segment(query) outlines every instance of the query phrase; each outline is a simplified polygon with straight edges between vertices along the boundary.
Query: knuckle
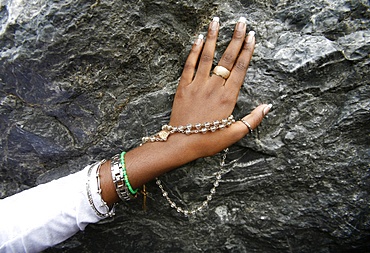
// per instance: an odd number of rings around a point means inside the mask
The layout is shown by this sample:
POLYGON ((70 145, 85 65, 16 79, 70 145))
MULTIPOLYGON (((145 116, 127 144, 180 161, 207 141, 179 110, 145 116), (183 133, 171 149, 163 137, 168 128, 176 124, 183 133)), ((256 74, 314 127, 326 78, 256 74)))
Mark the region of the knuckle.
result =
POLYGON ((189 90, 189 94, 192 99, 193 97, 193 99, 198 97, 199 95, 199 87, 191 87, 193 88, 189 90))
POLYGON ((193 54, 194 55, 198 54, 200 50, 200 48, 195 46, 195 44, 190 50, 190 51, 189 55, 193 54))
POLYGON ((238 40, 244 40, 245 34, 245 32, 243 31, 235 31, 233 35, 233 39, 238 40))
POLYGON ((233 63, 234 59, 233 55, 229 53, 225 53, 222 58, 222 59, 226 64, 230 64, 233 63))
POLYGON ((207 40, 214 39, 217 37, 217 30, 214 30, 209 27, 208 29, 207 36, 207 40))
POLYGON ((212 56, 208 54, 202 54, 201 59, 202 62, 207 63, 212 62, 213 60, 213 56, 212 56))
MULTIPOLYGON (((179 100, 183 99, 185 96, 185 92, 184 88, 181 87, 183 86, 179 86, 177 89, 175 96, 176 99, 179 100)), ((180 81, 181 83, 181 80, 180 81)))
POLYGON ((246 50, 247 52, 251 52, 252 54, 253 50, 253 45, 250 43, 244 43, 243 48, 243 50, 246 50))
POLYGON ((240 61, 236 63, 234 67, 235 70, 239 72, 246 71, 248 67, 248 63, 243 61, 240 61))
POLYGON ((187 71, 185 70, 189 70, 189 71, 195 68, 195 65, 189 62, 186 62, 184 66, 184 70, 187 71))
POLYGON ((231 94, 225 93, 220 97, 219 103, 220 102, 221 105, 228 105, 232 103, 233 101, 232 97, 229 95, 231 94))

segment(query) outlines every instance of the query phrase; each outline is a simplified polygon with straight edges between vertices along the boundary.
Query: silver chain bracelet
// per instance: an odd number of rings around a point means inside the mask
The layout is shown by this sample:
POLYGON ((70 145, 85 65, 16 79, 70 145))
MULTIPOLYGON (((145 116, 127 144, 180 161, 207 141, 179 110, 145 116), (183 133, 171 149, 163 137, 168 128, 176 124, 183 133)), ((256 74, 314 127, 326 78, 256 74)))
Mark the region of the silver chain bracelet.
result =
POLYGON ((87 175, 86 188, 88 200, 90 205, 92 209, 98 217, 102 218, 113 217, 115 214, 115 205, 110 209, 107 204, 103 199, 101 195, 100 180, 100 176, 99 174, 101 165, 105 163, 106 161, 107 160, 103 160, 101 161, 93 164, 89 167, 87 175), (95 206, 93 198, 91 191, 90 183, 90 179, 92 172, 92 171, 95 166, 97 166, 96 169, 96 173, 95 177, 97 181, 97 193, 99 194, 101 203, 100 206, 101 207, 107 210, 105 213, 100 212, 96 206, 95 206))

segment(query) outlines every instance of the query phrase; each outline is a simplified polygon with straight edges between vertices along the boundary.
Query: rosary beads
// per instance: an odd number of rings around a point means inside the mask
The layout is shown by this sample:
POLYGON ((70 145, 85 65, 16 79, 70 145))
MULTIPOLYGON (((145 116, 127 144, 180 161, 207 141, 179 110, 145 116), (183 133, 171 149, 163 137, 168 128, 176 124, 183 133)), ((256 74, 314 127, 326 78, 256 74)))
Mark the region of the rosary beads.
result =
POLYGON ((202 124, 200 123, 194 124, 188 124, 185 126, 177 126, 166 125, 162 126, 162 130, 158 133, 149 137, 142 137, 142 144, 149 142, 166 141, 170 134, 176 133, 180 133, 188 135, 193 134, 203 133, 204 134, 208 132, 214 132, 217 130, 221 130, 232 125, 235 121, 233 115, 228 116, 230 117, 221 120, 217 120, 212 122, 206 122, 202 124))
MULTIPOLYGON (((188 124, 185 126, 178 126, 164 125, 161 131, 151 136, 142 138, 142 144, 149 142, 163 142, 167 140, 170 134, 179 133, 188 135, 201 133, 205 134, 208 132, 214 132, 218 130, 222 130, 232 125, 235 121, 233 115, 228 116, 230 117, 221 120, 217 120, 212 122, 199 123, 195 124, 188 124)), ((215 193, 221 179, 223 173, 223 169, 228 149, 225 149, 220 164, 221 168, 216 174, 216 178, 210 191, 205 200, 197 207, 190 210, 185 210, 177 205, 169 196, 168 192, 164 188, 161 181, 156 177, 156 183, 160 189, 163 195, 172 208, 176 209, 176 211, 185 215, 186 216, 194 214, 199 211, 208 206, 208 204, 212 199, 215 193)))
POLYGON ((220 163, 221 169, 217 172, 215 177, 216 177, 215 181, 213 182, 213 186, 210 191, 210 192, 206 197, 202 204, 190 210, 185 210, 177 205, 168 195, 168 193, 164 188, 161 181, 157 177, 156 179, 156 183, 160 189, 162 193, 162 196, 166 198, 167 202, 169 203, 172 208, 176 209, 176 211, 185 215, 186 216, 195 214, 195 213, 200 211, 208 206, 208 203, 212 200, 213 196, 216 192, 216 189, 219 185, 219 183, 223 174, 223 166, 225 165, 225 161, 228 150, 229 149, 225 149, 220 163))

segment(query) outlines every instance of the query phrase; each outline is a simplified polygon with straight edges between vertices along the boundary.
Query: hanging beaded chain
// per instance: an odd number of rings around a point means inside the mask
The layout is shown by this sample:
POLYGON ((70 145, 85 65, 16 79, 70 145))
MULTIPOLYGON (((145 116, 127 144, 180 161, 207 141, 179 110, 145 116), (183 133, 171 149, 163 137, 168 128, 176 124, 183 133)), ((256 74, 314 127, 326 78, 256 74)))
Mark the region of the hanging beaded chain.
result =
MULTIPOLYGON (((204 134, 208 132, 214 132, 218 130, 223 130, 231 125, 236 122, 232 114, 229 117, 221 120, 217 120, 212 122, 198 123, 194 125, 192 124, 188 124, 185 126, 179 126, 175 127, 170 125, 164 125, 159 133, 151 136, 142 138, 142 144, 149 142, 167 141, 170 134, 176 133, 180 133, 188 135, 201 133, 204 134)), ((176 211, 185 215, 185 216, 194 214, 200 211, 204 208, 208 206, 208 204, 212 199, 215 193, 221 179, 223 173, 223 169, 228 149, 225 149, 222 157, 220 162, 221 168, 216 174, 216 178, 211 189, 209 194, 206 196, 206 200, 203 201, 201 205, 191 210, 185 210, 177 205, 174 201, 172 201, 168 195, 168 192, 164 190, 161 180, 156 177, 156 183, 162 192, 162 194, 166 199, 172 208, 176 209, 176 211)))
POLYGON ((217 120, 212 122, 198 123, 194 125, 192 124, 187 124, 186 126, 182 126, 174 127, 176 126, 166 125, 162 126, 162 131, 156 134, 149 137, 142 137, 142 144, 149 142, 167 141, 170 134, 176 133, 180 133, 188 135, 193 134, 203 133, 204 134, 208 132, 214 132, 217 130, 221 130, 231 125, 236 122, 232 114, 229 117, 221 120, 217 120))
POLYGON ((225 164, 226 157, 227 155, 228 149, 229 148, 225 149, 220 162, 221 169, 216 173, 216 178, 214 182, 213 181, 213 186, 210 190, 210 192, 206 197, 206 198, 202 203, 202 204, 197 207, 190 210, 185 210, 177 205, 174 201, 172 201, 168 195, 168 192, 164 190, 164 188, 161 181, 157 177, 156 179, 156 183, 159 187, 162 192, 162 194, 166 199, 172 208, 176 209, 176 211, 185 215, 186 216, 195 214, 195 213, 200 211, 208 206, 209 202, 212 200, 213 196, 216 192, 216 188, 218 187, 223 174, 224 174, 223 168, 225 164))

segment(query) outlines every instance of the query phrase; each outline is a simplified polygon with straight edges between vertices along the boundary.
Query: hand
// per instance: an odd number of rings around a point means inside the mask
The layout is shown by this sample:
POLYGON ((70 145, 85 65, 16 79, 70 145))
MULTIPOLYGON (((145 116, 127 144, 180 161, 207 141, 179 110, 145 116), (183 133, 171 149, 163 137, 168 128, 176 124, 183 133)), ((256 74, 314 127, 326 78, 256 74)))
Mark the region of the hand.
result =
MULTIPOLYGON (((230 76, 226 79, 216 75, 210 76, 215 50, 219 27, 218 19, 214 19, 209 26, 206 43, 200 38, 196 40, 188 57, 181 77, 175 97, 169 124, 173 126, 210 122, 228 117, 232 112, 235 106, 240 88, 243 83, 247 69, 253 53, 255 42, 254 33, 249 33, 247 37, 245 19, 240 19, 236 26, 234 34, 231 41, 218 64, 230 70, 230 76)), ((249 132, 248 128, 242 121, 237 121, 226 129, 204 134, 195 134, 187 135, 179 133, 174 133, 164 142, 149 142, 126 153, 126 170, 132 187, 136 188, 158 176, 198 158, 212 155, 228 147, 239 140, 249 132)), ((109 163, 102 165, 102 176, 101 181, 103 198, 110 206, 119 199, 115 192, 111 177, 109 163)), ((271 107, 267 105, 260 105, 243 119, 249 123, 252 130, 258 126, 271 107)))
MULTIPOLYGON (((210 76, 215 51, 219 28, 219 23, 217 17, 210 23, 208 31, 207 38, 205 44, 201 37, 196 40, 186 61, 185 66, 178 87, 175 97, 170 121, 170 125, 175 126, 200 123, 209 122, 226 118, 231 114, 236 104, 240 88, 243 83, 254 49, 255 41, 254 32, 250 32, 246 37, 246 26, 245 19, 242 17, 236 25, 232 39, 220 60, 218 65, 230 70, 230 76, 226 79, 214 74, 210 76), (198 59, 200 64, 197 66, 198 59)), ((191 138, 193 149, 198 153, 199 157, 212 155, 229 146, 243 137, 248 131, 248 127, 240 121, 223 131, 218 131, 214 133, 200 134, 191 138)), ((260 105, 249 115, 244 118, 250 125, 254 130, 260 123, 271 107, 270 105, 260 105)))

